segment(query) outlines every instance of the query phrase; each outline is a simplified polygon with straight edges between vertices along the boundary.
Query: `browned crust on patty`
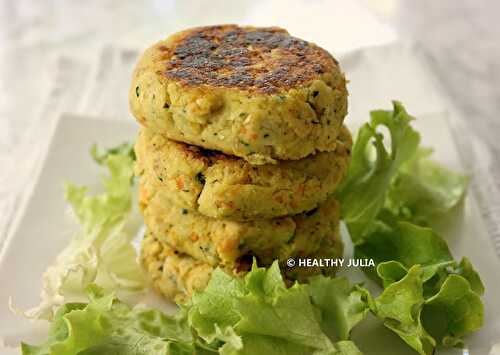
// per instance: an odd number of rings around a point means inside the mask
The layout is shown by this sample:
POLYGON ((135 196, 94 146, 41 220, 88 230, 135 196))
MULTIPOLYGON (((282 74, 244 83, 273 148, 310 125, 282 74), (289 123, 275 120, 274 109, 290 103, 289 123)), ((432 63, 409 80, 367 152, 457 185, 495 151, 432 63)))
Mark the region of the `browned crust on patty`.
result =
POLYGON ((176 145, 182 153, 186 160, 194 160, 201 161, 205 163, 210 166, 217 162, 228 161, 239 161, 240 159, 234 156, 228 155, 215 150, 206 149, 198 146, 188 144, 183 142, 175 141, 171 140, 171 143, 176 145))
POLYGON ((185 86, 195 87, 200 86, 225 87, 270 94, 295 87, 318 78, 321 74, 338 70, 338 63, 329 53, 312 43, 290 36, 286 30, 276 27, 240 27, 235 24, 194 28, 176 34, 165 41, 158 43, 155 47, 160 59, 165 62, 165 68, 160 74, 185 86))

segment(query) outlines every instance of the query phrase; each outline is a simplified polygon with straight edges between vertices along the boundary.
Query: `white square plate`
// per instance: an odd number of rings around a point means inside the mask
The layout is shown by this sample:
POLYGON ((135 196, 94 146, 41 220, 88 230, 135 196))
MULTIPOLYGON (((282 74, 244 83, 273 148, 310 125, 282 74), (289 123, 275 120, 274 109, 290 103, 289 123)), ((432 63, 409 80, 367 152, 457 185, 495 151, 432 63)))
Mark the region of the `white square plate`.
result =
MULTIPOLYGON (((0 354, 18 354, 15 350, 2 349, 2 340, 15 345, 20 339, 35 343, 42 339, 46 329, 11 313, 8 307, 8 301, 11 296, 17 307, 26 309, 38 303, 42 273, 62 248, 67 245, 74 226, 66 216, 67 207, 63 198, 63 181, 68 180, 97 189, 102 171, 89 157, 89 149, 94 142, 106 148, 126 141, 134 141, 138 126, 131 120, 127 122, 98 120, 83 116, 63 115, 58 123, 45 159, 32 192, 13 231, 0 253, 0 354)), ((387 107, 391 98, 401 99, 410 111, 420 118, 414 123, 422 135, 425 145, 435 147, 435 158, 451 168, 463 170, 453 141, 445 114, 427 114, 448 108, 425 67, 417 60, 414 47, 396 45, 357 51, 340 59, 350 81, 350 117, 346 122, 354 127, 368 118, 368 109, 387 107)), ((481 275, 486 287, 485 300, 485 327, 466 339, 467 349, 438 350, 438 354, 493 354, 491 349, 500 342, 500 262, 496 255, 474 200, 469 194, 458 217, 451 226, 441 232, 445 236, 456 259, 467 255, 481 275)), ((414 354, 405 344, 377 321, 369 319, 354 330, 353 338, 365 354, 395 355, 414 354)), ((351 270, 343 272, 355 281, 364 280, 363 273, 351 270)), ((350 249, 347 244, 347 258, 350 249)))
MULTIPOLYGON (((23 215, 5 246, 0 263, 0 337, 4 337, 9 343, 18 339, 36 340, 42 331, 26 320, 11 313, 8 307, 9 296, 13 299, 17 307, 26 308, 38 304, 42 273, 62 248, 66 246, 71 233, 71 223, 65 215, 67 210, 63 197, 63 181, 67 180, 97 188, 102 171, 90 158, 89 149, 93 142, 105 147, 134 139, 138 127, 132 122, 123 122, 98 120, 80 116, 64 115, 60 119, 51 143, 48 154, 23 215)), ((500 286, 497 281, 500 264, 493 250, 473 200, 469 196, 465 201, 461 217, 454 226, 446 231, 446 237, 456 258, 467 255, 479 271, 486 286, 485 302, 486 312, 486 325, 481 331, 467 338, 467 346, 472 354, 487 354, 500 335, 500 286)), ((382 327, 379 322, 367 321, 355 330, 354 335, 361 348, 368 354, 409 354, 407 347, 394 335, 382 327)), ((460 166, 446 123, 442 115, 422 117, 415 123, 428 145, 436 147, 438 158, 447 165, 455 168, 460 166)), ((355 280, 362 279, 361 273, 350 270, 345 273, 355 280)), ((439 353, 453 353, 458 351, 452 350, 439 353)))

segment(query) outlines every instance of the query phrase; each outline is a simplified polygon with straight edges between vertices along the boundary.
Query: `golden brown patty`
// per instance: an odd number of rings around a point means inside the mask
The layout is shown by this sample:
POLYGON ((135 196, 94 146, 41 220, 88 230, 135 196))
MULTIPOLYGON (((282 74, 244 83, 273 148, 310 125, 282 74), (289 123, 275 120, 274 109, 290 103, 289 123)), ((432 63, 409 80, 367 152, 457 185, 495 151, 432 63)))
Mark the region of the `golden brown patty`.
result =
POLYGON ((193 258, 178 252, 166 244, 159 241, 150 233, 147 232, 141 246, 141 259, 153 287, 156 291, 162 294, 167 298, 177 302, 182 302, 186 295, 190 295, 196 290, 202 290, 208 282, 214 267, 203 261, 198 261, 193 258))
POLYGON ((141 175, 141 202, 145 203, 159 190, 170 200, 164 203, 173 203, 179 207, 198 212, 209 217, 237 220, 246 220, 281 217, 287 215, 293 215, 314 209, 332 193, 347 171, 352 143, 349 131, 344 127, 341 132, 335 151, 319 153, 296 161, 282 161, 275 165, 252 166, 244 160, 194 146, 172 141, 147 129, 141 129, 135 148, 137 157, 136 174, 141 175))
POLYGON ((159 191, 144 206, 143 214, 146 226, 157 238, 167 243, 180 252, 209 263, 214 266, 220 265, 231 270, 243 270, 249 267, 253 256, 257 258, 259 264, 267 265, 276 259, 283 260, 291 256, 309 255, 317 251, 323 239, 333 234, 338 227, 340 210, 338 202, 331 198, 319 205, 318 209, 290 217, 284 217, 272 219, 263 219, 244 222, 211 218, 179 207, 168 201, 169 195, 159 191))
POLYGON ((242 157, 255 164, 274 162, 278 159, 299 159, 318 151, 331 151, 335 149, 336 138, 347 111, 347 93, 345 79, 336 61, 328 52, 313 44, 291 36, 284 29, 276 28, 239 27, 234 25, 223 25, 190 29, 173 35, 147 49, 141 58, 134 73, 129 97, 132 112, 140 123, 173 139, 184 142, 242 157))
MULTIPOLYGON (((167 244, 157 239, 152 233, 146 233, 141 250, 141 259, 154 289, 168 299, 181 303, 187 300, 194 292, 203 290, 209 281, 215 267, 204 261, 197 260, 188 255, 180 253, 167 244)), ((332 267, 289 267, 283 262, 280 267, 288 283, 295 280, 306 282, 308 277, 319 274, 334 276, 336 269, 332 267)), ((332 235, 322 240, 320 249, 315 254, 307 256, 311 258, 340 258, 343 254, 343 245, 337 229, 332 235)), ((225 271, 239 277, 243 276, 246 272, 225 271)))

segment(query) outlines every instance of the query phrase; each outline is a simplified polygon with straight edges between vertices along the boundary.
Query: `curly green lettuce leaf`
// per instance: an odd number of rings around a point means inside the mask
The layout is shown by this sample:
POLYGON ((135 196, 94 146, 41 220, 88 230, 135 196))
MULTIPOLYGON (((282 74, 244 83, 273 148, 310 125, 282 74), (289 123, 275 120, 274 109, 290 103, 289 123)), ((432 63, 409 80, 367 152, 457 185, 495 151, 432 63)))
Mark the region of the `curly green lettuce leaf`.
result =
MULTIPOLYGON (((406 293, 417 295, 419 301, 423 302, 419 308, 418 316, 415 320, 418 327, 423 327, 425 331, 434 341, 448 347, 453 346, 463 346, 465 336, 477 330, 484 324, 484 307, 480 297, 484 290, 481 280, 466 258, 457 265, 456 263, 445 269, 439 269, 434 276, 439 278, 439 282, 434 284, 432 288, 428 287, 429 280, 424 269, 419 265, 415 265, 408 269, 401 263, 393 260, 379 264, 376 270, 379 277, 383 280, 384 288, 382 295, 387 295, 391 289, 401 297, 406 293), (415 282, 403 284, 402 280, 407 280, 415 268, 421 271, 419 278, 412 277, 415 282)), ((377 307, 377 301, 380 297, 375 300, 368 301, 370 308, 375 315, 383 319, 377 307)), ((397 309, 397 299, 386 298, 387 307, 397 309)), ((400 332, 390 327, 389 328, 401 336, 400 332)), ((365 299, 369 299, 370 295, 365 292, 365 299)))
POLYGON ((421 225, 428 225, 434 219, 452 210, 464 197, 468 183, 468 178, 450 170, 430 159, 432 150, 420 147, 420 134, 411 127, 412 118, 405 110, 401 103, 394 101, 392 111, 372 111, 370 122, 363 125, 358 132, 353 148, 350 168, 344 181, 338 189, 337 195, 342 205, 342 213, 352 239, 355 245, 372 231, 380 214, 391 213, 395 218, 421 225), (385 137, 379 128, 385 128, 390 137, 385 137), (389 150, 384 144, 385 138, 390 142, 389 150))
POLYGON ((94 283, 106 289, 127 292, 134 292, 141 291, 144 286, 143 274, 137 261, 136 252, 131 242, 135 236, 140 225, 130 217, 132 198, 133 161, 129 154, 111 154, 106 157, 105 164, 109 171, 109 176, 103 179, 104 192, 96 195, 90 195, 85 186, 79 186, 69 183, 65 184, 65 196, 81 226, 81 230, 76 233, 70 241, 68 245, 57 257, 54 263, 45 272, 43 278, 42 300, 39 306, 26 312, 27 316, 37 318, 51 318, 55 308, 64 303, 65 299, 84 295, 84 289, 90 284, 94 283))
MULTIPOLYGON (((414 293, 423 294, 423 304, 417 321, 434 340, 447 347, 456 346, 460 347, 464 345, 464 336, 480 329, 484 322, 484 306, 481 300, 480 295, 483 289, 482 283, 476 284, 476 290, 470 285, 475 283, 458 273, 449 273, 444 275, 438 291, 430 297, 425 297, 425 292, 421 292, 424 288, 425 282, 423 276, 420 283, 407 285, 408 289, 412 288, 414 293)), ((400 296, 404 292, 397 286, 399 282, 407 277, 415 266, 409 270, 405 270, 404 266, 395 262, 381 263, 377 269, 380 277, 386 280, 391 279, 383 293, 390 289, 396 289, 400 296)), ((381 316, 372 305, 371 310, 379 317, 381 316)), ((392 307, 390 299, 387 307, 392 307)), ((460 267, 453 270, 460 271, 460 267)))
MULTIPOLYGON (((406 222, 398 222, 392 226, 386 224, 380 225, 379 229, 375 231, 364 239, 363 243, 355 246, 355 256, 361 258, 370 258, 375 261, 376 269, 365 269, 367 275, 376 281, 381 282, 385 289, 405 277, 413 266, 418 265, 422 270, 422 276, 423 298, 427 301, 450 289, 465 288, 456 282, 448 286, 450 277, 458 276, 463 283, 467 283, 468 287, 474 295, 468 298, 474 300, 473 305, 481 322, 476 319, 470 321, 464 317, 462 329, 477 329, 476 324, 482 323, 482 303, 480 297, 484 292, 484 285, 468 259, 464 257, 458 264, 453 258, 444 240, 430 228, 422 227, 406 222)), ((463 332, 453 336, 453 342, 438 333, 428 330, 432 336, 436 335, 437 339, 447 346, 461 345, 463 341, 462 337, 470 332, 463 332)), ((449 304, 445 311, 450 314, 459 313, 464 310, 459 301, 453 304, 449 304)), ((449 320, 440 323, 448 324, 449 320)))
POLYGON ((198 335, 209 343, 220 341, 224 343, 220 349, 221 354, 317 354, 360 354, 354 344, 347 342, 334 343, 323 331, 318 309, 311 301, 309 286, 296 284, 288 289, 282 278, 277 261, 269 269, 254 267, 243 279, 234 278, 217 269, 205 290, 194 294, 191 300, 186 306, 189 322, 198 335))
POLYGON ((463 337, 481 328, 484 321, 484 307, 480 297, 471 287, 471 283, 463 277, 457 274, 450 274, 446 279, 438 293, 426 300, 422 317, 423 322, 432 335, 441 342, 444 346, 464 346, 463 337))
POLYGON ((398 172, 402 164, 409 160, 416 152, 420 141, 420 135, 411 127, 410 122, 414 119, 406 111, 401 103, 394 101, 393 106, 393 111, 372 111, 370 122, 363 125, 358 132, 352 151, 351 164, 344 182, 338 189, 337 196, 342 206, 342 215, 354 243, 361 241, 364 236, 370 232, 373 222, 385 204, 387 193, 395 176, 398 172), (390 132, 390 151, 385 147, 383 134, 377 131, 382 125, 390 132))
POLYGON ((459 264, 453 269, 453 273, 457 274, 461 276, 466 279, 469 283, 472 291, 479 295, 483 295, 485 290, 484 285, 477 271, 473 267, 471 263, 467 257, 463 257, 459 264))
POLYGON ((473 290, 481 296, 484 292, 484 287, 479 275, 468 259, 464 257, 458 264, 454 259, 444 239, 429 227, 423 227, 407 222, 392 222, 385 223, 378 221, 377 226, 370 234, 366 236, 362 243, 355 246, 355 257, 371 259, 375 262, 375 268, 364 268, 363 271, 371 278, 385 287, 403 277, 412 265, 421 265, 423 269, 424 295, 428 297, 436 294, 449 274, 457 274, 462 276, 470 283, 473 290))
POLYGON ((422 324, 421 319, 421 314, 424 303, 423 290, 423 281, 424 271, 418 264, 409 269, 405 276, 399 280, 387 286, 381 294, 375 299, 364 289, 365 297, 372 313, 381 320, 385 326, 393 331, 404 341, 417 352, 422 355, 429 355, 433 353, 436 343, 433 337, 427 333, 422 324))
MULTIPOLYGON (((411 120, 400 103, 394 102, 394 111, 375 111, 371 113, 371 121, 361 128, 353 148, 351 167, 338 195, 343 207, 343 215, 355 247, 355 257, 374 260, 376 267, 363 269, 368 276, 383 285, 385 294, 391 290, 400 288, 403 280, 407 280, 413 269, 417 266, 421 271, 418 282, 413 283, 413 295, 421 295, 420 302, 432 300, 442 306, 443 314, 448 314, 448 319, 442 321, 443 334, 437 334, 432 330, 428 332, 446 346, 462 345, 464 336, 482 324, 482 304, 479 296, 483 294, 484 287, 478 274, 465 257, 459 264, 454 260, 445 241, 431 229, 423 227, 430 225, 433 219, 447 213, 460 203, 465 193, 468 181, 467 177, 451 171, 429 159, 432 151, 419 147, 419 134, 410 127, 411 120), (452 315, 468 310, 460 304, 466 297, 471 303, 472 309, 476 310, 477 318, 473 319, 465 316, 459 326, 455 324, 452 315), (381 125, 386 127, 390 135, 390 152, 385 148, 382 134, 376 130, 381 125), (464 298, 452 303, 447 296, 459 290, 465 291, 464 298)), ((427 353, 425 342, 415 342, 415 336, 408 340, 398 329, 392 329, 420 353, 427 353)), ((414 315, 416 329, 423 329, 420 315, 414 315)), ((426 311, 429 307, 426 303, 420 310, 426 311)), ((394 304, 398 299, 389 300, 389 304, 394 304)), ((406 292, 411 291, 407 283, 406 292)))
POLYGON ((432 149, 425 149, 421 148, 412 158, 403 164, 401 166, 391 185, 387 195, 386 206, 393 213, 403 219, 411 221, 418 224, 427 224, 434 218, 447 213, 460 203, 465 195, 468 183, 468 177, 452 171, 428 158, 432 153, 432 149))
POLYGON ((349 339, 351 330, 366 317, 366 315, 369 310, 363 298, 363 294, 344 277, 330 279, 322 276, 317 276, 309 279, 309 291, 313 303, 321 312, 321 324, 323 329, 326 334, 335 334, 338 339, 345 340, 349 339))
MULTIPOLYGON (((355 257, 373 259, 377 267, 379 264, 393 261, 399 263, 403 266, 405 271, 414 265, 422 265, 424 282, 433 277, 438 270, 453 264, 454 260, 445 241, 437 234, 432 229, 418 226, 407 222, 397 222, 392 224, 379 223, 372 233, 366 236, 361 244, 356 245, 355 250, 355 257)), ((374 269, 364 269, 371 278, 378 282, 379 278, 374 269)), ((382 269, 388 268, 388 265, 383 265, 382 269)), ((382 281, 387 282, 383 277, 382 281)), ((393 264, 388 264, 394 268, 393 264)))
POLYGON ((426 299, 431 297, 438 293, 442 288, 445 281, 449 275, 458 275, 464 278, 469 283, 471 288, 477 295, 482 296, 484 292, 484 286, 479 275, 468 259, 464 257, 458 264, 455 260, 445 267, 437 269, 435 273, 432 277, 425 281, 424 286, 424 295, 426 299))
POLYGON ((121 144, 110 148, 105 149, 100 147, 96 144, 93 144, 90 150, 90 154, 94 161, 100 165, 105 165, 108 157, 112 155, 118 155, 129 156, 134 162, 136 159, 133 143, 125 142, 121 144))
POLYGON ((408 271, 406 267, 401 263, 394 260, 389 261, 378 264, 376 268, 376 272, 378 276, 381 280, 384 288, 388 287, 389 285, 402 279, 406 275, 408 271))
POLYGON ((198 347, 185 319, 181 313, 174 317, 169 317, 156 310, 129 307, 115 298, 114 294, 106 294, 102 289, 92 284, 88 288, 89 303, 70 303, 58 308, 49 332, 48 338, 44 344, 37 346, 22 344, 22 355, 71 355, 75 354, 110 355, 147 355, 151 354, 186 355, 193 354, 198 347))

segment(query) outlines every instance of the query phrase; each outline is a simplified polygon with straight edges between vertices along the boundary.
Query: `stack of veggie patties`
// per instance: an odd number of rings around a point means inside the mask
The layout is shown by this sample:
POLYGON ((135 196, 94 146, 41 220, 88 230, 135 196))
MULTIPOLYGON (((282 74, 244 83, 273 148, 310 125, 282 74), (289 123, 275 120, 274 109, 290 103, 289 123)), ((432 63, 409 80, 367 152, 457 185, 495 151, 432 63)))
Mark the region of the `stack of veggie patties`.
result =
MULTIPOLYGON (((169 298, 179 301, 205 287, 214 268, 219 267, 231 274, 242 275, 250 269, 254 259, 259 265, 268 266, 277 258, 283 266, 289 258, 341 257, 343 249, 339 234, 340 205, 332 196, 347 171, 352 143, 350 132, 342 125, 347 109, 346 82, 336 60, 327 52, 314 44, 292 37, 284 29, 245 27, 225 25, 190 29, 176 34, 146 50, 135 69, 129 100, 133 114, 142 126, 136 143, 137 173, 140 177, 140 204, 147 230, 142 246, 142 260, 155 288, 169 298)), ((283 267, 284 276, 290 279, 301 279, 311 274, 334 271, 330 269, 294 269, 283 267)))

